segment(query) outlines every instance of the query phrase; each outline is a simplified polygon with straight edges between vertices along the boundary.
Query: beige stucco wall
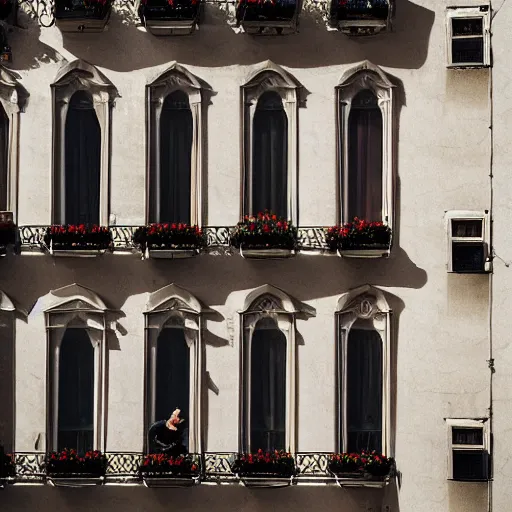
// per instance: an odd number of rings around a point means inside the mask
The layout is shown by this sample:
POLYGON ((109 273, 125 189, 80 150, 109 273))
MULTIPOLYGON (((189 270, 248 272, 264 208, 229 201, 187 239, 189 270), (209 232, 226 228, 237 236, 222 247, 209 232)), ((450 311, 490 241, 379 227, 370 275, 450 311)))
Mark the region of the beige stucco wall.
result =
MULTIPOLYGON (((299 224, 304 225, 332 225, 336 219, 335 120, 334 89, 341 75, 364 58, 382 67, 397 85, 396 226, 393 250, 390 259, 362 261, 300 255, 286 262, 253 262, 233 256, 206 256, 187 261, 140 261, 137 257, 110 255, 95 260, 55 259, 43 255, 6 258, 0 287, 27 310, 50 290, 76 282, 95 290, 110 307, 123 311, 122 331, 109 347, 109 373, 107 451, 133 451, 142 450, 143 416, 143 312, 148 293, 175 281, 226 318, 232 313, 226 305, 232 293, 269 283, 316 308, 316 317, 296 324, 301 337, 297 352, 298 451, 334 451, 335 445, 335 345, 334 314, 338 296, 367 282, 386 291, 394 312, 393 347, 392 445, 402 477, 399 495, 386 502, 396 510, 422 512, 479 512, 487 508, 487 485, 447 482, 447 429, 444 418, 488 417, 489 401, 489 341, 488 320, 489 275, 450 275, 446 273, 445 210, 484 210, 490 208, 489 70, 450 71, 445 68, 445 1, 419 0, 399 2, 394 32, 372 38, 352 40, 330 31, 311 14, 303 13, 300 33, 290 37, 258 38, 234 33, 214 6, 208 6, 201 29, 191 37, 158 39, 122 22, 115 13, 105 34, 67 34, 64 39, 58 29, 15 28, 10 38, 14 56, 12 67, 22 75, 22 82, 31 95, 20 125, 19 225, 50 224, 51 114, 51 84, 63 62, 82 57, 100 68, 119 90, 112 121, 111 210, 118 224, 142 224, 145 219, 145 84, 176 60, 209 84, 215 93, 208 109, 206 221, 210 225, 233 225, 240 217, 240 87, 254 65, 268 58, 285 67, 308 91, 306 106, 299 110, 299 224)), ((44 450, 35 440, 45 433, 46 342, 43 313, 36 306, 27 318, 16 321, 16 450, 23 451, 44 450)), ((226 321, 206 322, 206 370, 219 392, 208 390, 205 447, 208 451, 236 451, 238 447, 239 339, 230 344, 226 321)), ((504 99, 500 112, 508 109, 506 10, 496 26, 495 41, 500 41, 495 82, 504 99)), ((507 128, 501 116, 501 157, 494 155, 501 172, 500 194, 506 194, 507 128)), ((340 510, 365 510, 372 498, 360 497, 351 502, 339 502, 340 510)), ((497 265, 504 278, 502 286, 495 284, 495 303, 506 304, 506 268, 497 265)), ((501 202, 503 221, 498 231, 506 247, 506 195, 501 202)), ((507 414, 496 412, 496 425, 505 436, 507 414)), ((507 511, 506 502, 495 490, 496 510, 507 511)), ((295 502, 286 494, 281 494, 279 510, 295 502)), ((504 486, 508 468, 503 460, 503 471, 496 474, 504 486)), ((316 510, 316 502, 304 502, 303 510, 316 510)), ((507 312, 494 331, 505 330, 507 312)), ((502 336, 502 356, 507 357, 506 336, 502 336)), ((508 388, 505 377, 497 372, 504 391, 508 388)), ((260 510, 256 504, 236 509, 260 510)), ((505 446, 497 435, 496 446, 505 446)))

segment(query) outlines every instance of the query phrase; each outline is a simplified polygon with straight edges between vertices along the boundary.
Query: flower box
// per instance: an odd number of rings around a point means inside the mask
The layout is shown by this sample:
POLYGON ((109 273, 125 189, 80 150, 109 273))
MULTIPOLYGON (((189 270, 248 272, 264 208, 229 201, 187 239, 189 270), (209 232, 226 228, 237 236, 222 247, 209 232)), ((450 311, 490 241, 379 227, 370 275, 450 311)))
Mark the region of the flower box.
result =
POLYGON ((52 256, 59 257, 95 257, 104 253, 108 250, 112 248, 112 236, 108 228, 94 225, 88 226, 82 224, 80 225, 54 225, 47 228, 43 240, 43 248, 47 250, 52 256))
POLYGON ((202 230, 197 226, 193 226, 183 223, 159 223, 137 228, 133 236, 133 243, 143 255, 144 258, 180 259, 193 257, 199 254, 201 250, 206 246, 206 237, 202 230))
POLYGON ((259 212, 256 216, 245 216, 243 221, 239 222, 233 231, 230 237, 230 245, 240 250, 240 254, 245 258, 255 258, 259 259, 268 258, 287 258, 293 256, 297 247, 297 229, 290 222, 283 218, 279 218, 270 212, 259 212))
POLYGON ((108 22, 111 12, 112 0, 55 0, 55 18, 56 26, 63 32, 102 32, 108 22))
POLYGON ((157 36, 176 35, 187 35, 193 33, 199 21, 201 0, 142 0, 139 7, 139 15, 142 23, 150 33, 157 36))
POLYGON ((162 453, 156 454, 149 454, 145 456, 139 468, 139 473, 146 487, 186 487, 196 485, 200 480, 200 462, 190 455, 182 455, 174 456, 162 453))
POLYGON ((232 465, 232 471, 247 487, 282 487, 291 485, 297 473, 297 469, 295 465, 295 461, 291 454, 283 451, 264 452, 260 449, 255 453, 240 454, 232 465))
POLYGON ((84 456, 79 456, 76 450, 72 449, 65 449, 59 452, 52 451, 47 455, 45 463, 46 475, 47 479, 52 485, 57 486, 75 487, 94 486, 103 483, 107 465, 107 457, 97 450, 86 452, 84 456))
POLYGON ((250 34, 258 35, 292 33, 297 32, 298 18, 300 10, 300 5, 298 0, 239 0, 236 9, 236 16, 237 24, 243 27, 244 31, 250 34))
POLYGON ((369 222, 356 217, 353 221, 340 226, 335 226, 328 229, 326 233, 326 242, 330 251, 335 252, 341 257, 356 258, 377 258, 389 256, 391 244, 391 229, 382 222, 369 222))
POLYGON ((394 12, 394 4, 393 0, 331 0, 330 11, 330 25, 344 33, 351 36, 358 36, 373 35, 390 28, 392 16, 394 12))

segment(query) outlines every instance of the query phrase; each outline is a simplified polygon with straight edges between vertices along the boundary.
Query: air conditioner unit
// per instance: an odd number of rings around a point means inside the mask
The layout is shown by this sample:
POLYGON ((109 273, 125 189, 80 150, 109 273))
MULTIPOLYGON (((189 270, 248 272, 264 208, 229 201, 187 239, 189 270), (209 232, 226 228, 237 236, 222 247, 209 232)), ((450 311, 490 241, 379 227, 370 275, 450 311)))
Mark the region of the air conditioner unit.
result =
POLYGON ((449 450, 448 473, 448 479, 458 481, 487 481, 489 478, 489 464, 488 437, 485 420, 459 419, 447 419, 448 429, 448 442, 449 450))
POLYGON ((448 242, 447 245, 447 268, 448 272, 459 273, 483 273, 492 271, 492 263, 489 253, 490 241, 489 216, 487 211, 483 212, 467 211, 448 211, 446 214, 446 226, 448 242))
POLYGON ((491 63, 490 40, 490 7, 488 4, 474 7, 447 7, 447 68, 476 68, 489 67, 491 63))

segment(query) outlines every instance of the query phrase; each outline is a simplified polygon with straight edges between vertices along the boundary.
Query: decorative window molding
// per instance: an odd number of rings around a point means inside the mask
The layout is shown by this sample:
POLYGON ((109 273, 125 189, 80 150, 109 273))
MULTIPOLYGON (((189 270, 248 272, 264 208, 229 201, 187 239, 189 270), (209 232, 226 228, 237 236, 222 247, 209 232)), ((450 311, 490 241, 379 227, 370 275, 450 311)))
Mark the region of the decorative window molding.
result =
POLYGON ((287 123, 287 138, 286 142, 287 150, 286 160, 287 180, 286 194, 287 193, 286 217, 297 225, 298 221, 298 185, 297 181, 298 171, 298 108, 303 102, 303 87, 293 76, 281 67, 268 60, 257 65, 246 81, 241 87, 242 105, 241 120, 241 143, 242 153, 241 157, 242 173, 242 215, 259 213, 253 210, 253 163, 254 150, 253 146, 254 134, 254 121, 260 97, 266 93, 275 92, 281 99, 287 123))
MULTIPOLYGON (((189 349, 189 411, 185 418, 188 422, 189 431, 188 448, 190 453, 202 453, 202 412, 201 405, 203 345, 202 339, 203 315, 211 310, 206 308, 189 292, 174 284, 170 284, 150 294, 145 311, 145 394, 146 398, 145 425, 146 432, 150 425, 158 420, 168 419, 172 410, 168 411, 169 416, 165 418, 155 418, 157 390, 157 356, 159 339, 164 329, 179 329, 183 331, 184 339, 189 349)), ((175 342, 175 340, 162 339, 163 342, 175 342)), ((173 407, 180 407, 182 404, 174 404, 173 407)))
POLYGON ((0 65, 0 105, 3 110, 1 124, 2 122, 2 150, 0 154, 0 211, 9 211, 13 213, 13 221, 17 223, 18 191, 19 143, 19 133, 20 113, 24 111, 29 95, 25 88, 19 83, 20 75, 0 65))
MULTIPOLYGON (((252 377, 251 372, 251 365, 252 345, 256 330, 260 328, 279 331, 283 334, 286 345, 284 405, 285 410, 284 421, 284 449, 293 453, 296 451, 296 320, 298 316, 305 318, 315 316, 315 309, 291 297, 283 291, 273 286, 267 284, 253 290, 245 298, 242 309, 238 312, 240 316, 241 377, 239 450, 248 452, 256 450, 261 446, 251 446, 252 429, 251 416, 252 377)), ((279 337, 273 336, 274 342, 279 337)))
POLYGON ((368 90, 375 98, 382 117, 382 219, 365 219, 369 221, 383 221, 392 228, 394 216, 394 201, 393 142, 394 126, 393 119, 394 105, 393 90, 395 86, 391 82, 382 69, 366 60, 343 74, 336 89, 337 132, 338 205, 339 203, 338 218, 340 223, 350 222, 349 213, 349 198, 350 194, 349 185, 349 156, 350 138, 349 121, 353 101, 360 92, 368 90))
POLYGON ((351 330, 359 330, 374 331, 379 335, 382 346, 380 353, 382 371, 380 375, 382 388, 381 441, 381 451, 388 455, 391 447, 391 434, 390 430, 391 420, 391 348, 391 315, 392 311, 386 300, 383 291, 368 284, 341 295, 338 301, 336 311, 337 339, 337 395, 338 409, 337 442, 336 451, 345 452, 353 448, 349 446, 348 411, 348 395, 350 391, 348 387, 348 347, 351 330))
POLYGON ((205 135, 205 129, 203 121, 203 104, 205 92, 210 90, 208 86, 184 67, 175 62, 146 86, 147 114, 147 180, 146 217, 148 222, 157 220, 162 223, 173 219, 160 219, 160 184, 161 180, 160 159, 160 136, 162 112, 165 101, 171 94, 180 91, 187 95, 192 119, 192 136, 190 156, 190 224, 202 225, 203 220, 202 203, 203 173, 203 151, 205 135))
MULTIPOLYGON (((91 290, 77 284, 73 284, 50 292, 43 301, 42 308, 45 313, 45 318, 47 337, 47 373, 49 381, 47 388, 47 419, 48 445, 50 450, 58 449, 59 443, 58 437, 59 415, 59 364, 62 342, 68 330, 79 329, 86 332, 94 350, 93 361, 93 370, 94 374, 93 383, 94 390, 93 407, 93 449, 105 451, 107 393, 106 386, 106 380, 108 364, 107 337, 108 331, 112 330, 108 309, 104 302, 91 290)), ((66 343, 72 343, 71 339, 66 343)))
POLYGON ((0 402, 2 405, 2 413, 0 416, 0 445, 4 445, 6 452, 14 451, 15 429, 15 331, 14 327, 17 309, 9 297, 2 291, 0 291, 0 402))
POLYGON ((105 227, 109 222, 109 183, 111 148, 111 122, 112 110, 115 99, 118 95, 116 88, 109 79, 94 66, 82 60, 78 59, 63 66, 59 71, 52 85, 53 132, 52 217, 52 222, 58 224, 66 224, 65 186, 66 164, 65 160, 66 150, 66 121, 71 99, 76 92, 83 91, 90 96, 100 129, 100 150, 99 223, 105 227))

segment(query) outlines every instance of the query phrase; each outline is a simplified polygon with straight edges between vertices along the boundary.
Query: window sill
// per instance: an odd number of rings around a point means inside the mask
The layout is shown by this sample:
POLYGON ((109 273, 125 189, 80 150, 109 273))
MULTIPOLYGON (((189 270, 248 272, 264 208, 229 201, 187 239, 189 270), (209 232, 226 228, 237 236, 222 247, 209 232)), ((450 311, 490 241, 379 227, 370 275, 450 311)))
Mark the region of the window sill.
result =
POLYGON ((104 480, 103 476, 99 477, 87 476, 83 475, 81 476, 76 476, 72 477, 64 476, 48 476, 47 480, 50 485, 57 487, 88 487, 95 486, 103 484, 104 480))
POLYGON ((181 20, 183 21, 176 20, 154 19, 148 20, 146 17, 145 22, 145 26, 148 32, 149 32, 153 35, 159 36, 182 35, 188 35, 194 33, 196 26, 196 20, 181 20))
POLYGON ((201 482, 199 476, 189 477, 180 477, 160 475, 161 476, 148 477, 144 476, 142 479, 145 486, 149 488, 161 488, 184 487, 191 487, 201 482))
POLYGON ((380 249, 338 249, 337 253, 339 257, 350 258, 375 259, 385 257, 389 257, 390 252, 390 248, 382 248, 380 249))
POLYGON ((239 476, 240 480, 242 484, 246 487, 251 488, 270 488, 287 487, 293 484, 294 480, 294 477, 283 477, 266 475, 264 476, 239 476))
POLYGON ((241 246, 240 250, 240 254, 243 258, 250 259, 280 259, 293 257, 296 254, 294 250, 277 248, 273 249, 243 249, 241 246))
POLYGON ((348 487, 371 488, 383 488, 390 484, 390 476, 382 477, 374 477, 374 479, 368 479, 363 477, 357 478, 346 478, 334 475, 337 485, 341 487, 348 487))
POLYGON ((151 249, 153 250, 146 249, 144 255, 144 259, 185 259, 194 257, 199 254, 199 249, 151 249))
POLYGON ((50 248, 49 253, 52 257, 63 257, 86 258, 92 258, 97 257, 103 255, 106 251, 105 249, 101 250, 91 249, 61 250, 59 249, 55 250, 50 248))

